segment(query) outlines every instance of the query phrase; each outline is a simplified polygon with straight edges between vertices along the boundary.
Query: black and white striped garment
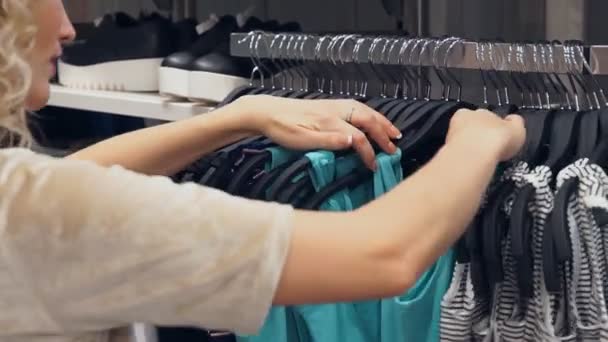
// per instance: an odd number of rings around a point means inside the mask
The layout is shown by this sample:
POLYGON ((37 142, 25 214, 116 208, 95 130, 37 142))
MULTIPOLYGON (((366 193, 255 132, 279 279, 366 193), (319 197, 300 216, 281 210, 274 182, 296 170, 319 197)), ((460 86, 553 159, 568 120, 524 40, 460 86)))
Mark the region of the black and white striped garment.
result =
POLYGON ((472 326, 475 303, 474 293, 472 283, 470 276, 470 263, 456 263, 451 284, 443 298, 441 306, 442 307, 440 325, 440 340, 450 342, 472 341, 472 326))
POLYGON ((581 267, 578 279, 574 279, 575 287, 575 301, 576 307, 573 314, 577 320, 577 339, 584 341, 600 341, 603 322, 607 320, 606 305, 604 296, 605 258, 603 251, 603 244, 601 231, 594 223, 591 211, 585 204, 584 198, 597 193, 604 187, 601 168, 590 164, 587 159, 581 159, 563 169, 560 173, 557 180, 559 185, 571 178, 578 178, 579 182, 578 191, 570 200, 568 217, 571 225, 575 225, 578 230, 581 242, 581 267))
MULTIPOLYGON (((480 323, 474 324, 474 340, 483 342, 490 341, 498 341, 503 340, 500 329, 500 322, 511 317, 510 312, 518 307, 516 304, 519 299, 519 293, 515 273, 514 260, 510 251, 510 240, 506 239, 501 242, 503 270, 503 281, 499 283, 492 289, 492 299, 489 318, 484 321, 485 325, 480 323)), ((502 210, 507 217, 510 213, 513 202, 518 190, 525 184, 524 177, 529 171, 527 163, 523 162, 518 162, 504 172, 501 178, 501 182, 512 182, 515 186, 502 205, 502 210)))
POLYGON ((498 320, 499 332, 503 341, 539 341, 542 337, 541 330, 544 325, 544 313, 545 303, 549 301, 549 297, 545 287, 542 265, 542 247, 545 222, 552 208, 554 194, 550 187, 552 172, 547 166, 539 166, 523 176, 521 182, 532 185, 535 191, 528 207, 532 218, 532 247, 533 269, 532 273, 533 283, 533 289, 532 298, 519 300, 508 318, 498 320))
MULTIPOLYGON (((440 341, 453 342, 474 341, 473 334, 473 328, 474 322, 478 321, 482 322, 487 315, 488 307, 488 303, 479 297, 475 295, 471 273, 471 263, 465 263, 457 262, 455 266, 450 286, 442 299, 441 307, 440 332, 440 341)), ((487 198, 485 193, 482 201, 481 208, 485 206, 487 198)), ((478 221, 474 221, 469 229, 478 229, 474 225, 478 221)))
MULTIPOLYGON (((572 259, 568 261, 563 265, 562 274, 565 281, 562 285, 563 292, 557 294, 549 293, 549 300, 544 303, 544 324, 541 328, 542 341, 550 341, 571 342, 578 341, 576 327, 577 320, 574 315, 576 311, 576 288, 580 277, 581 261, 581 243, 577 226, 573 215, 567 215, 568 220, 568 231, 572 247, 572 259)), ((568 203, 568 212, 574 211, 575 203, 572 201, 568 203)), ((562 184, 557 185, 556 193, 562 184)))
MULTIPOLYGON (((491 312, 488 330, 488 335, 484 336, 478 333, 474 334, 477 339, 485 338, 491 341, 498 340, 504 340, 502 334, 503 330, 501 325, 508 321, 514 317, 513 313, 519 311, 518 305, 519 301, 519 292, 515 274, 514 260, 510 251, 510 240, 502 240, 502 245, 503 281, 497 284, 493 290, 493 296, 491 312)), ((507 196, 507 200, 503 204, 502 210, 506 215, 510 214, 512 204, 517 191, 525 184, 524 177, 528 172, 528 165, 521 161, 505 171, 501 179, 504 182, 512 182, 515 186, 512 193, 507 196)), ((523 325, 521 331, 523 338, 523 325)))
MULTIPOLYGON (((602 228, 595 219, 594 212, 595 209, 603 206, 607 208, 606 201, 606 197, 608 194, 608 178, 603 170, 600 166, 590 163, 588 159, 582 159, 573 164, 570 172, 578 177, 579 181, 577 199, 578 211, 575 211, 577 220, 581 228, 581 235, 586 243, 590 254, 590 263, 592 278, 592 291, 599 315, 596 319, 600 325, 600 333, 602 341, 608 340, 608 331, 605 330, 608 323, 608 310, 606 307, 606 298, 605 293, 607 284, 606 279, 606 253, 604 249, 604 245, 602 228)), ((595 336, 590 333, 590 338, 595 336)))
MULTIPOLYGON (((469 263, 456 265, 450 286, 443 299, 442 304, 442 311, 440 325, 440 340, 447 342, 463 342, 492 340, 492 331, 491 321, 489 316, 489 303, 481 296, 476 296, 473 285, 471 274, 471 267, 469 263)), ((500 179, 495 182, 498 183, 511 180, 514 174, 519 175, 524 175, 527 171, 527 166, 524 162, 513 166, 504 172, 500 179)), ((481 210, 483 211, 487 197, 484 196, 481 210)))
MULTIPOLYGON (((602 238, 602 251, 604 258, 602 264, 603 268, 599 271, 603 273, 604 300, 608 300, 608 275, 606 272, 606 266, 608 262, 608 176, 601 167, 591 164, 593 171, 594 177, 589 179, 590 182, 585 182, 584 194, 582 196, 582 200, 591 215, 591 219, 593 227, 598 229, 602 238)), ((602 341, 608 341, 608 317, 602 317, 601 338, 602 341)))

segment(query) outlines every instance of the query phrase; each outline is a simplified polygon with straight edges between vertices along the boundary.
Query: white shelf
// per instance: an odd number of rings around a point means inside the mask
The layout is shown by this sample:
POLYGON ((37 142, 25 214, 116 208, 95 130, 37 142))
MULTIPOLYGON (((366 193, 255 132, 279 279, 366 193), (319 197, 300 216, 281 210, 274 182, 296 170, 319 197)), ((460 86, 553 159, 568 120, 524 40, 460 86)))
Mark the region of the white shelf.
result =
POLYGON ((158 94, 150 93, 141 93, 85 90, 68 88, 57 85, 52 85, 49 105, 51 106, 85 110, 128 116, 168 121, 175 121, 184 119, 208 112, 214 108, 204 103, 183 102, 173 99, 163 97, 158 94))

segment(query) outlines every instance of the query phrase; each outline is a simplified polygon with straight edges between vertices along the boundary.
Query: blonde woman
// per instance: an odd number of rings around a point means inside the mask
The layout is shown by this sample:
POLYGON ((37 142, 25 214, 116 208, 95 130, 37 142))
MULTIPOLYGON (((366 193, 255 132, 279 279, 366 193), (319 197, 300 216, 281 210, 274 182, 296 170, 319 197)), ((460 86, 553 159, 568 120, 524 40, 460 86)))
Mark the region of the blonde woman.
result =
MULTIPOLYGON (((290 207, 235 198, 221 192, 192 184, 176 185, 164 178, 210 151, 253 134, 263 134, 290 148, 356 149, 370 168, 374 168, 371 148, 364 131, 389 153, 396 149, 390 141, 400 133, 377 112, 352 101, 301 101, 253 96, 198 118, 135 132, 106 141, 61 160, 38 155, 23 148, 8 148, 0 151, 0 341, 103 341, 106 330, 137 321, 168 325, 193 325, 253 334, 260 327, 271 305, 353 300, 394 295, 405 291, 428 266, 448 249, 460 235, 478 207, 481 195, 499 161, 512 157, 523 145, 525 130, 519 116, 504 120, 484 111, 460 111, 452 121, 446 145, 429 164, 390 193, 359 210, 349 213, 298 212, 290 207)), ((60 56, 62 43, 72 40, 75 34, 60 0, 0 0, 0 119, 5 137, 19 135, 21 143, 29 137, 24 121, 24 111, 43 108, 49 96, 49 79, 54 75, 54 61, 60 56)))

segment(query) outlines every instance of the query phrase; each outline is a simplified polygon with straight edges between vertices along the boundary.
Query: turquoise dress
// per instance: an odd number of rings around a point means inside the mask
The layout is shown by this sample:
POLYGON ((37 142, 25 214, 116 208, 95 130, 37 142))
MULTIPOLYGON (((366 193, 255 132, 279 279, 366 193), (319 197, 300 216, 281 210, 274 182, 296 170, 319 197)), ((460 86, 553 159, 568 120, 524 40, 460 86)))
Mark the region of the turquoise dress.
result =
MULTIPOLYGON (((257 336, 239 337, 239 342, 266 342, 271 341, 284 342, 334 342, 338 341, 359 342, 393 342, 397 341, 428 342, 439 341, 440 302, 450 283, 454 260, 451 250, 427 270, 412 289, 398 297, 358 302, 278 307, 272 309, 264 326, 257 336)), ((370 180, 352 189, 345 189, 334 194, 320 208, 325 211, 351 211, 385 194, 402 181, 401 151, 391 155, 382 153, 377 156, 378 169, 370 180)), ((363 166, 358 156, 352 155, 337 158, 332 151, 316 151, 305 154, 312 164, 307 174, 298 177, 309 176, 316 192, 338 179, 363 166)), ((276 149, 273 153, 273 160, 290 160, 289 152, 276 149)), ((281 163, 269 167, 275 167, 281 163)))

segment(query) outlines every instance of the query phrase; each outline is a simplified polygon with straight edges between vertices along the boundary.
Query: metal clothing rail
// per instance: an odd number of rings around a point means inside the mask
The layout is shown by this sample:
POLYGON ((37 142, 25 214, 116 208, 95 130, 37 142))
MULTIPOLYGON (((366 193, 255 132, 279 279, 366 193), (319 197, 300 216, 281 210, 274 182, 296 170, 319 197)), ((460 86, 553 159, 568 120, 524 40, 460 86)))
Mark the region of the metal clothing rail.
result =
POLYGON ((321 61, 337 63, 370 63, 388 65, 432 66, 463 69, 474 69, 522 72, 543 72, 562 73, 583 72, 598 75, 608 75, 608 45, 584 47, 569 47, 562 45, 474 42, 456 38, 440 39, 421 39, 414 37, 399 37, 395 36, 375 37, 354 34, 350 35, 318 35, 312 34, 251 32, 249 33, 233 33, 231 39, 231 52, 232 56, 303 61, 321 61))

